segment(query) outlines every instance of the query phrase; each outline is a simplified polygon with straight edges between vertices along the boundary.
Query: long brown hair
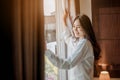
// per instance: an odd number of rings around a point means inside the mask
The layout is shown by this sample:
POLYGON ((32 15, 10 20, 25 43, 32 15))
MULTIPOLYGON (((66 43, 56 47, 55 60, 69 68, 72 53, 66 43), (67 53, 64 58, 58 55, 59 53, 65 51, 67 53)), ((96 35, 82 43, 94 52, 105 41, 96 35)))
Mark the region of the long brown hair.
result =
POLYGON ((100 52, 101 50, 99 44, 97 42, 94 31, 93 32, 93 27, 89 18, 87 15, 83 14, 83 15, 76 16, 73 22, 74 24, 75 20, 79 19, 80 23, 86 34, 87 39, 90 41, 93 47, 94 54, 95 60, 98 60, 100 57, 100 52))

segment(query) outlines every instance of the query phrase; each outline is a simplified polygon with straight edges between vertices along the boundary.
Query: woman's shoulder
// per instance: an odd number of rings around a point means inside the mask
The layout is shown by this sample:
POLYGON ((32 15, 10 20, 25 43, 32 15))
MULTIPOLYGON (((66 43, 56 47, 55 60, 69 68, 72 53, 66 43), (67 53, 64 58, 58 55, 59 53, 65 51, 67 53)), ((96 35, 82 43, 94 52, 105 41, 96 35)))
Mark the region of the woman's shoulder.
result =
POLYGON ((83 39, 79 39, 79 43, 86 43, 88 40, 85 38, 81 38, 83 39))
POLYGON ((91 47, 92 45, 90 41, 88 39, 84 38, 79 40, 79 45, 84 45, 88 47, 91 47))
POLYGON ((87 39, 83 38, 84 39, 79 39, 78 43, 78 47, 83 46, 81 45, 86 45, 87 41, 87 39))

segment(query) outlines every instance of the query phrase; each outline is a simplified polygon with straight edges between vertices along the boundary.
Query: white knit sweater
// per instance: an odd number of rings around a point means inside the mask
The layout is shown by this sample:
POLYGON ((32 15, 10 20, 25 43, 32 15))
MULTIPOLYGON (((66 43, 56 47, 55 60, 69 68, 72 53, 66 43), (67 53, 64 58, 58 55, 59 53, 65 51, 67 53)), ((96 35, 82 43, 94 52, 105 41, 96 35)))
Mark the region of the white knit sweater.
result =
POLYGON ((52 51, 48 50, 46 50, 46 53, 45 53, 48 58, 53 64, 54 65, 61 69, 69 70, 68 71, 68 79, 71 80, 93 80, 94 60, 93 49, 91 44, 89 40, 85 39, 82 39, 74 41, 71 35, 71 31, 70 33, 69 29, 66 28, 64 34, 64 39, 67 44, 71 49, 68 50, 71 50, 69 54, 68 52, 68 57, 65 59, 59 58, 58 56, 54 55, 54 53, 52 51))

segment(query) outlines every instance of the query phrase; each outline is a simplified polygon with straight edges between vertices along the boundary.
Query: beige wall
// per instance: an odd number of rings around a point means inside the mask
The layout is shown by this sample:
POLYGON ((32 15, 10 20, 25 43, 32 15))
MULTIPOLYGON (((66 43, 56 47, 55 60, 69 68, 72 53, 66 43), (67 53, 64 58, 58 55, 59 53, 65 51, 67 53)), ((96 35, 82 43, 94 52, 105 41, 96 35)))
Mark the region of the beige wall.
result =
POLYGON ((91 0, 80 0, 80 13, 86 14, 86 15, 90 17, 91 21, 92 20, 92 16, 91 5, 91 0))

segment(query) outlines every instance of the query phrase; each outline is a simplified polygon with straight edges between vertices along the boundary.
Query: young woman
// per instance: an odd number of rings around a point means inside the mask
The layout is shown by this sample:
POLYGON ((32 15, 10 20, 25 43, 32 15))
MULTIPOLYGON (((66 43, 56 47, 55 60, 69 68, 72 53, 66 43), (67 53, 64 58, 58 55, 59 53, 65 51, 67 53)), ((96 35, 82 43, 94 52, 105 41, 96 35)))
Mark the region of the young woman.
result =
MULTIPOLYGON (((72 50, 72 53, 65 59, 59 58, 58 56, 54 55, 52 51, 48 50, 46 50, 46 53, 45 53, 48 58, 53 64, 54 65, 61 69, 63 69, 68 70, 69 74, 69 80, 93 80, 93 78, 94 64, 95 60, 99 60, 100 48, 96 40, 95 35, 93 30, 92 25, 89 18, 87 17, 89 16, 84 15, 80 15, 75 18, 73 22, 72 29, 72 34, 69 28, 68 27, 69 24, 67 23, 67 19, 69 19, 69 14, 66 12, 63 19, 64 19, 65 29, 64 35, 64 39, 68 46, 70 46, 72 50)), ((70 23, 70 20, 69 21, 70 23)))

